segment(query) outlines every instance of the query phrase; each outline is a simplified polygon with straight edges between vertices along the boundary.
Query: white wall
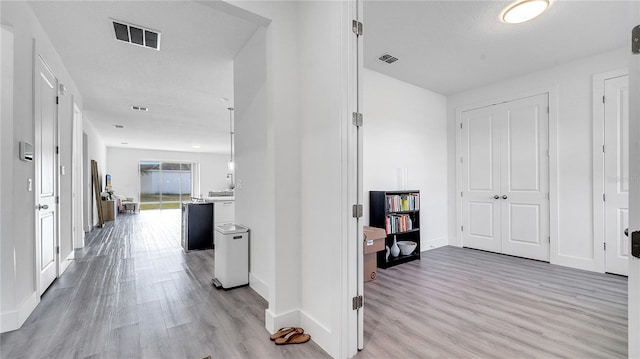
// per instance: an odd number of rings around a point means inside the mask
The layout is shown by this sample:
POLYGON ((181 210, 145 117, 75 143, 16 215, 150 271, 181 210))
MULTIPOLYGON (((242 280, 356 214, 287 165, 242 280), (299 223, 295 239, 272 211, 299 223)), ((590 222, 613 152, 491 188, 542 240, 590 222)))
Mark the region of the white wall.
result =
MULTIPOLYGON (((557 187, 552 190, 552 200, 558 208, 557 218, 552 218, 551 249, 551 262, 557 264, 595 271, 603 271, 603 254, 602 243, 594 243, 592 209, 594 200, 592 192, 592 76, 596 74, 626 67, 628 63, 627 53, 628 49, 624 48, 555 67, 549 69, 448 97, 449 183, 455 183, 457 167, 455 143, 457 134, 456 108, 477 104, 489 104, 496 100, 513 99, 517 98, 522 94, 551 89, 551 118, 557 117, 557 127, 550 129, 550 133, 557 132, 557 153, 552 153, 552 162, 555 154, 558 167, 551 169, 551 173, 557 172, 557 187), (553 226, 554 220, 557 224, 557 232, 553 226), (554 190, 557 194, 554 202, 553 194, 554 190)), ((449 191, 449 232, 450 244, 461 245, 457 238, 456 223, 456 190, 453 185, 449 191)))
POLYGON ((302 324, 320 346, 335 357, 347 357, 344 344, 349 334, 343 331, 343 315, 348 308, 344 286, 346 275, 341 244, 345 237, 346 206, 342 203, 346 195, 343 186, 346 181, 344 143, 348 139, 344 131, 347 97, 341 96, 343 81, 347 81, 344 60, 347 54, 342 52, 347 42, 343 38, 351 34, 347 8, 354 2, 252 2, 236 1, 234 5, 265 18, 266 64, 264 90, 261 76, 254 84, 240 73, 240 68, 262 66, 249 58, 251 53, 262 58, 260 45, 251 42, 235 60, 235 94, 238 179, 236 211, 237 220, 260 226, 261 232, 251 234, 252 247, 257 241, 264 251, 258 254, 265 257, 256 262, 252 248, 251 271, 253 275, 262 275, 263 268, 254 268, 254 262, 266 267, 266 275, 261 282, 266 283, 269 306, 265 320, 267 329, 273 331, 283 326, 302 324), (255 199, 254 214, 248 194, 268 191, 255 199), (258 160, 267 161, 261 166, 248 166, 258 160), (256 218, 260 215, 269 216, 262 222, 256 218))
POLYGON ((17 320, 10 320, 5 328, 4 320, 8 308, 15 308, 15 272, 14 263, 13 208, 14 195, 13 178, 14 157, 18 155, 16 146, 13 139, 13 129, 14 125, 13 116, 13 44, 13 33, 2 26, 0 34, 0 96, 1 100, 0 109, 0 144, 1 148, 0 157, 0 205, 0 306, 2 312, 0 327, 1 332, 11 330, 17 320))
MULTIPOLYGON (((259 267, 254 271, 252 258, 251 273, 256 285, 256 276, 269 288, 261 288, 260 292, 268 295, 269 307, 265 314, 265 326, 270 331, 299 322, 300 296, 299 264, 300 260, 300 212, 299 208, 300 176, 298 117, 298 85, 297 81, 298 57, 296 51, 299 44, 297 34, 297 2, 246 2, 240 1, 234 3, 239 8, 223 10, 235 11, 265 27, 264 36, 258 31, 234 63, 234 100, 236 111, 236 151, 237 167, 236 216, 238 222, 248 220, 245 224, 262 226, 262 233, 251 233, 251 243, 263 241, 264 252, 257 254, 265 257, 257 263, 265 265, 266 273, 262 273, 259 267), (255 71, 256 80, 252 80, 249 74, 241 74, 239 68, 255 71), (267 192, 254 199, 248 196, 263 190, 267 192), (253 167, 254 161, 265 161, 262 165, 253 167), (259 47, 263 37, 265 43, 264 51, 259 47), (262 221, 256 219, 259 215, 268 216, 262 221), (252 207, 250 201, 256 201, 256 207, 252 207), (249 59, 252 53, 258 59, 249 59), (264 91, 260 82, 264 79, 264 91), (265 64, 258 63, 264 58, 265 64)), ((212 6, 221 5, 215 2, 212 6)))
MULTIPOLYGON (((27 181, 35 176, 34 163, 21 161, 18 157, 18 141, 28 141, 34 145, 33 78, 34 48, 44 58, 58 80, 68 88, 67 96, 60 96, 59 116, 60 140, 61 164, 69 166, 71 155, 70 131, 72 120, 72 96, 81 107, 82 99, 73 81, 68 74, 61 60, 30 7, 24 2, 1 2, 1 24, 12 31, 14 36, 13 57, 13 86, 10 90, 13 94, 13 125, 6 123, 3 112, 3 139, 10 139, 8 144, 3 141, 3 145, 10 145, 7 158, 3 149, 2 179, 11 177, 11 181, 3 182, 2 193, 6 193, 5 183, 10 186, 13 197, 13 202, 2 201, 2 209, 9 205, 12 210, 2 212, 2 250, 14 254, 7 260, 3 259, 2 268, 14 268, 13 283, 9 280, 1 282, 2 300, 0 304, 0 321, 2 331, 18 328, 39 302, 39 298, 36 294, 35 245, 35 201, 34 192, 27 191, 27 181), (12 132, 4 133, 5 128, 12 132), (5 167, 5 159, 8 163, 5 167)), ((65 234, 61 239, 61 256, 63 261, 72 250, 71 223, 71 213, 65 207, 60 213, 61 232, 65 234)), ((71 178, 61 177, 61 202, 70 203, 71 194, 68 186, 71 178)))
MULTIPOLYGON (((355 69, 355 57, 350 58, 355 47, 349 49, 349 39, 356 40, 350 28, 349 7, 348 2, 330 1, 309 1, 299 3, 299 24, 298 31, 301 41, 299 47, 299 139, 301 168, 300 207, 301 212, 300 275, 290 279, 301 281, 301 325, 313 331, 317 342, 328 352, 335 356, 343 355, 341 345, 349 336, 342 324, 343 316, 353 312, 342 312, 346 307, 347 284, 349 270, 346 243, 355 241, 355 221, 351 216, 350 206, 355 203, 355 193, 348 193, 349 184, 355 185, 356 166, 349 168, 349 156, 355 153, 355 127, 351 124, 350 101, 351 94, 347 81, 352 74, 348 69, 355 69)), ((355 266, 350 273, 355 274, 355 266)))
POLYGON ((140 189, 139 162, 144 161, 167 161, 191 163, 200 163, 200 193, 194 193, 195 197, 201 194, 206 197, 209 191, 227 189, 227 183, 226 179, 228 155, 188 152, 164 151, 107 147, 107 170, 102 173, 102 179, 104 184, 104 175, 111 174, 112 186, 117 194, 133 198, 138 202, 140 189))
POLYGON ((369 223, 369 190, 402 190, 397 174, 399 168, 407 168, 408 177, 408 189, 421 191, 420 228, 422 250, 442 246, 448 244, 447 212, 447 192, 449 187, 447 177, 447 101, 445 96, 433 92, 398 80, 371 70, 365 69, 363 74, 364 88, 363 94, 364 102, 364 142, 363 146, 364 158, 364 223, 369 223))
POLYGON ((269 136, 267 112, 266 71, 266 28, 260 27, 234 59, 235 144, 236 176, 235 202, 236 214, 236 222, 249 227, 251 243, 250 250, 250 286, 265 299, 269 300, 270 296, 269 289, 273 283, 271 279, 272 257, 267 255, 274 241, 274 219, 273 168, 269 166, 269 136))
POLYGON ((87 184, 90 188, 89 192, 90 196, 86 200, 90 204, 91 216, 92 221, 90 230, 98 224, 98 216, 93 183, 91 181, 92 172, 91 165, 91 160, 95 160, 97 163, 99 183, 103 186, 101 190, 104 190, 105 178, 107 166, 107 147, 94 126, 86 115, 83 118, 83 131, 87 136, 88 145, 87 158, 83 159, 84 166, 83 170, 83 174, 88 182, 87 184))

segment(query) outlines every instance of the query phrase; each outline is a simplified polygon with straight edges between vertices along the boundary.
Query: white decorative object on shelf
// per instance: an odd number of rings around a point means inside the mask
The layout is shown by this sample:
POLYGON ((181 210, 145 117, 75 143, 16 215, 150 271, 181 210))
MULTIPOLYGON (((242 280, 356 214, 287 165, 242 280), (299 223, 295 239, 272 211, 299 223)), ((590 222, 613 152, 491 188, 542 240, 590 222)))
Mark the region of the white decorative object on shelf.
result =
POLYGON ((417 243, 412 241, 398 241, 397 243, 399 247, 400 251, 402 255, 409 255, 413 253, 417 246, 417 243))
POLYGON ((395 235, 394 237, 394 241, 390 251, 392 256, 395 257, 397 257, 400 253, 400 249, 397 242, 396 237, 395 235))

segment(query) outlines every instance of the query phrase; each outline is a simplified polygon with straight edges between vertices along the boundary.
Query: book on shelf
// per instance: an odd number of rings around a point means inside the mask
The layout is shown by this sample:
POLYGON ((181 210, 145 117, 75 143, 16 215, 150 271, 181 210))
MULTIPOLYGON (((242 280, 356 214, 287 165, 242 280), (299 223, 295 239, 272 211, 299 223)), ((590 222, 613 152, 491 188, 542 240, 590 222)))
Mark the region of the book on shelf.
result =
POLYGON ((391 234, 405 232, 413 230, 413 221, 409 214, 402 214, 398 215, 387 215, 385 219, 385 228, 387 234, 391 234))
POLYGON ((393 212, 410 211, 419 210, 419 193, 406 193, 408 194, 386 195, 386 204, 387 212, 393 212))

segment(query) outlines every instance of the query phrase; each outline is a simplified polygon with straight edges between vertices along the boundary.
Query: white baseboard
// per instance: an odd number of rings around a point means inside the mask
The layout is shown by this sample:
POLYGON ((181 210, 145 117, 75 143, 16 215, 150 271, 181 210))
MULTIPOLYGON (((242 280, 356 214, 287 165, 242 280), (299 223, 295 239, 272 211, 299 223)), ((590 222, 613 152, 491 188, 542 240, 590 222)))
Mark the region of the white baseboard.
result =
POLYGON ((73 261, 75 257, 75 252, 72 250, 65 260, 63 260, 60 266, 60 274, 58 275, 62 275, 73 261))
POLYGON ((251 288, 263 298, 263 299, 268 300, 269 292, 269 287, 267 283, 259 277, 255 275, 251 272, 249 275, 249 284, 251 288))
POLYGON ((592 258, 583 258, 575 257, 560 255, 551 255, 550 262, 552 264, 573 268, 578 269, 597 272, 604 272, 595 267, 596 261, 592 258))
POLYGON ((36 307, 39 302, 38 297, 36 292, 33 292, 20 306, 18 310, 0 313, 0 333, 3 333, 19 329, 36 307))
POLYGON ((437 248, 438 248, 449 245, 447 238, 443 237, 442 238, 438 238, 422 242, 421 249, 422 252, 437 248))
POLYGON ((339 357, 340 349, 340 340, 336 338, 334 333, 327 327, 307 313, 301 310, 300 313, 300 326, 305 329, 305 333, 309 333, 311 336, 313 341, 329 354, 335 358, 339 357))
POLYGON ((269 309, 265 310, 265 328, 271 333, 275 333, 279 329, 284 327, 299 326, 300 322, 300 311, 297 309, 293 310, 277 315, 269 309))

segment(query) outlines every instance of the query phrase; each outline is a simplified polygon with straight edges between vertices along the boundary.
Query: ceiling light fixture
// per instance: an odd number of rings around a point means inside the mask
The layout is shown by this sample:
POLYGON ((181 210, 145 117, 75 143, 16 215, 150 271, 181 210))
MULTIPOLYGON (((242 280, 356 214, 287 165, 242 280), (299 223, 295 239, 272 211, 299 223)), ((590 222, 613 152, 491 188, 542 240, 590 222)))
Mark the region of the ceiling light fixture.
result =
POLYGON ((550 5, 549 0, 520 0, 507 7, 502 13, 501 18, 506 23, 514 24, 526 22, 542 14, 550 5))
POLYGON ((192 145, 191 147, 195 149, 198 149, 202 147, 199 145, 192 145))
POLYGON ((128 143, 126 142, 121 142, 122 145, 128 145, 128 143))
POLYGON ((146 107, 133 105, 131 106, 132 110, 136 110, 143 111, 147 112, 149 110, 148 107, 146 107))

